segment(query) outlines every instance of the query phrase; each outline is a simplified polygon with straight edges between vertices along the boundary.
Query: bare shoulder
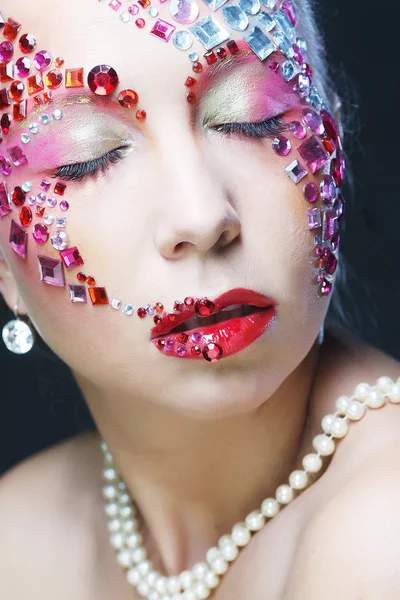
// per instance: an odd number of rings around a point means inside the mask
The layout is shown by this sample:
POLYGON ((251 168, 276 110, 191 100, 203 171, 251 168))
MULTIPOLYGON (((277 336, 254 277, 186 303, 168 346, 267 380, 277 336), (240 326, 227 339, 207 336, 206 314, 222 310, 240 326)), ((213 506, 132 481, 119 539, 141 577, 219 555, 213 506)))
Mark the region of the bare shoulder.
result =
POLYGON ((8 471, 0 480, 0 562, 2 575, 0 579, 0 598, 11 598, 21 600, 29 597, 33 600, 48 597, 56 591, 58 598, 73 597, 79 600, 90 597, 87 592, 91 582, 85 580, 85 573, 90 573, 87 559, 93 555, 93 540, 91 524, 99 513, 92 485, 97 485, 98 473, 89 466, 94 464, 93 444, 87 443, 92 434, 83 434, 67 440, 34 455, 8 471), (68 576, 65 590, 60 590, 60 583, 65 580, 65 573, 81 571, 79 590, 74 588, 73 580, 68 576))

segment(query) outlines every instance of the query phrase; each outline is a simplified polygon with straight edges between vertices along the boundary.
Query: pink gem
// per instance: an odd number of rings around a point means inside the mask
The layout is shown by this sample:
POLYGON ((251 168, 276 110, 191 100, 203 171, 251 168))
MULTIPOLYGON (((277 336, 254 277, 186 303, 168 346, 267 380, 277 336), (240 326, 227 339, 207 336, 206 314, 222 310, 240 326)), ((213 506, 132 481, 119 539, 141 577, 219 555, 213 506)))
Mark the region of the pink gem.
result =
POLYGON ((13 55, 14 51, 13 45, 11 42, 5 41, 0 44, 0 61, 6 63, 10 61, 13 55))
POLYGON ((59 206, 62 211, 67 211, 69 208, 69 203, 65 200, 64 200, 60 202, 59 206))
POLYGON ((45 180, 43 180, 40 185, 40 187, 43 191, 47 192, 49 189, 51 185, 49 181, 45 180))
POLYGON ((168 42, 176 28, 175 26, 159 18, 154 25, 150 32, 151 33, 165 42, 168 42))
POLYGON ((167 339, 164 347, 166 351, 172 351, 174 346, 174 344, 173 340, 169 339, 167 339))
POLYGON ((65 283, 63 267, 61 260, 57 260, 49 257, 43 256, 38 255, 39 265, 39 269, 41 276, 41 281, 48 284, 56 286, 64 287, 65 283))
POLYGON ((44 50, 36 53, 33 60, 35 66, 39 71, 43 71, 49 68, 52 62, 52 57, 51 55, 48 51, 44 50))
POLYGON ((297 13, 292 1, 293 0, 284 0, 282 7, 283 10, 289 19, 294 28, 295 27, 297 22, 297 13))
POLYGON ((271 61, 268 65, 268 66, 272 71, 276 73, 278 72, 280 67, 280 63, 279 62, 275 60, 271 60, 271 61))
POLYGON ((3 175, 5 176, 9 176, 12 170, 12 166, 11 163, 7 157, 1 156, 0 157, 0 169, 3 175))
POLYGON ((68 269, 82 265, 84 262, 81 256, 77 247, 70 247, 64 250, 60 251, 60 255, 62 259, 64 264, 68 269))
POLYGON ((345 207, 345 203, 342 194, 339 194, 339 195, 335 202, 334 208, 336 212, 338 219, 339 223, 341 221, 344 215, 345 207))
POLYGON ((51 197, 47 199, 47 205, 52 208, 56 206, 57 202, 57 201, 55 197, 51 197))
POLYGON ((194 332, 191 336, 192 341, 196 343, 196 344, 200 342, 201 338, 201 334, 197 332, 194 332))
POLYGON ((329 155, 319 142, 314 135, 302 143, 298 148, 300 154, 307 164, 310 169, 313 174, 322 167, 329 159, 329 155))
POLYGON ((28 162, 26 157, 22 150, 19 146, 15 146, 7 149, 10 156, 11 160, 15 167, 16 166, 21 166, 27 163, 28 162))
POLYGON ((336 185, 339 187, 343 184, 345 173, 345 160, 343 154, 340 150, 337 150, 337 154, 336 158, 332 160, 331 167, 331 172, 334 177, 336 185))
POLYGON ((284 136, 279 135, 275 138, 272 143, 272 147, 275 152, 279 155, 282 156, 286 156, 290 153, 291 147, 291 143, 289 139, 284 136))
POLYGON ((323 201, 328 204, 336 199, 337 191, 336 185, 332 175, 325 175, 322 181, 320 186, 321 194, 323 201))
POLYGON ((46 195, 42 192, 40 192, 37 196, 37 202, 38 204, 42 204, 44 203, 46 199, 46 195))
POLYGON ((178 346, 177 350, 177 354, 182 357, 186 355, 187 353, 187 351, 185 347, 183 346, 178 346))
POLYGON ((303 194, 306 200, 311 203, 315 202, 318 198, 319 193, 317 185, 313 182, 309 182, 304 186, 303 193, 303 194))
POLYGON ((80 302, 87 303, 87 295, 85 286, 81 285, 77 285, 69 284, 69 288, 70 300, 73 302, 80 302))
POLYGON ((322 233, 324 243, 325 242, 329 241, 336 232, 338 228, 338 218, 335 210, 331 209, 324 213, 322 233))
POLYGON ((324 126, 322 120, 322 118, 319 113, 309 106, 308 108, 303 109, 302 113, 302 117, 305 124, 310 128, 313 133, 321 135, 324 133, 324 126))
POLYGON ((339 247, 340 241, 340 232, 338 231, 332 236, 331 241, 331 245, 333 250, 335 250, 339 247))
POLYGON ((289 131, 298 139, 304 139, 306 135, 306 130, 303 124, 298 121, 294 121, 289 124, 289 131))
POLYGON ((319 208, 312 208, 314 209, 310 209, 307 211, 308 229, 312 230, 321 226, 321 212, 319 208))
POLYGON ((293 50, 293 57, 295 62, 302 65, 304 58, 301 50, 297 44, 293 44, 292 48, 293 50))
POLYGON ((36 242, 40 244, 44 244, 48 240, 49 236, 49 232, 47 227, 45 226, 47 225, 39 224, 35 224, 33 227, 32 235, 36 242))
POLYGON ((337 268, 338 263, 337 259, 333 253, 330 253, 327 258, 325 266, 325 270, 328 274, 332 276, 335 272, 337 268))
POLYGON ((36 196, 34 195, 30 195, 28 199, 28 203, 31 205, 35 205, 36 203, 36 196))
POLYGON ((122 2, 119 0, 112 0, 109 2, 109 6, 115 11, 119 10, 120 6, 121 8, 122 2))
POLYGON ((135 4, 133 4, 128 7, 128 12, 132 15, 136 15, 139 11, 139 7, 135 4))
POLYGON ((178 22, 184 24, 193 23, 197 18, 199 14, 199 8, 195 0, 171 0, 169 4, 169 8, 171 16, 178 22))
POLYGON ((321 282, 320 290, 322 295, 326 296, 330 294, 332 290, 332 282, 328 281, 327 279, 323 279, 322 284, 321 282))
POLYGON ((30 73, 31 69, 31 65, 30 61, 27 57, 23 57, 18 59, 15 63, 15 67, 17 74, 20 78, 24 78, 28 76, 30 73))
POLYGON ((26 255, 27 237, 27 233, 19 224, 12 220, 11 223, 9 242, 12 247, 21 257, 25 259, 26 255))
POLYGON ((143 28, 145 25, 145 20, 141 18, 139 18, 135 20, 135 23, 138 28, 143 28))
POLYGON ((336 124, 333 118, 329 112, 323 110, 322 112, 321 110, 321 115, 323 122, 324 127, 327 134, 336 144, 339 134, 338 129, 336 124))
POLYGON ((2 217, 10 213, 11 211, 11 207, 10 196, 8 190, 8 188, 6 182, 2 182, 1 184, 0 182, 0 217, 2 217))
POLYGON ((210 342, 212 343, 209 343, 203 348, 202 353, 205 359, 210 362, 217 362, 222 357, 223 353, 223 351, 221 347, 217 344, 210 342))
POLYGON ((295 160, 289 165, 284 169, 289 178, 297 185, 303 178, 307 176, 308 172, 306 171, 298 160, 295 160))

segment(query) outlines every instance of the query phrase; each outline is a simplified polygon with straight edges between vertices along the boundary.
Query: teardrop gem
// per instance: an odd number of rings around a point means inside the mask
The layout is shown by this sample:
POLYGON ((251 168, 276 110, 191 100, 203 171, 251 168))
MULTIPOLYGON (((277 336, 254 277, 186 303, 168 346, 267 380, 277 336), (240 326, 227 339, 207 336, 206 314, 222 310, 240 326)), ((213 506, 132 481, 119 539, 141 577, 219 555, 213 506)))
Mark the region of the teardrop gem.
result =
POLYGON ((222 8, 222 16, 227 25, 233 29, 240 31, 244 31, 248 26, 249 21, 247 16, 245 12, 237 5, 231 4, 222 8))
POLYGON ((260 0, 239 0, 239 4, 242 9, 248 14, 253 15, 257 14, 260 10, 261 6, 260 0))

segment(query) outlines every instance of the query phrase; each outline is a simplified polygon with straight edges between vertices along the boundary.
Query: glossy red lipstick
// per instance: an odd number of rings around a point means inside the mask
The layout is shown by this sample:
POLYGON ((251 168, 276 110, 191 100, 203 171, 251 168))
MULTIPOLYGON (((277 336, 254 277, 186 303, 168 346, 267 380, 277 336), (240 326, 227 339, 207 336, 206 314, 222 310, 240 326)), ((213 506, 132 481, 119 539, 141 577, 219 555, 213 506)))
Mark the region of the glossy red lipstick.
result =
POLYGON ((165 313, 151 332, 151 339, 156 347, 167 356, 182 358, 203 359, 214 362, 234 354, 246 348, 262 335, 274 320, 277 310, 277 302, 266 296, 249 289, 236 288, 221 295, 213 301, 206 298, 196 299, 187 297, 183 303, 175 302, 174 313, 165 313))

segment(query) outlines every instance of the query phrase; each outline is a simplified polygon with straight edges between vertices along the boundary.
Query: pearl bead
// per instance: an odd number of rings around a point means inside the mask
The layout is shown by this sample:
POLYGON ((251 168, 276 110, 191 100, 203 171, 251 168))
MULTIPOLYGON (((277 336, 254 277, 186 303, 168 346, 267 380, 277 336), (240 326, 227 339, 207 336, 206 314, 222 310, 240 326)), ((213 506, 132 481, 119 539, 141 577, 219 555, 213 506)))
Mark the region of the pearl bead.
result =
POLYGON ((211 564, 213 561, 214 560, 221 557, 221 553, 218 547, 212 547, 207 551, 206 555, 206 559, 208 564, 211 564))
POLYGON ((141 579, 140 575, 137 569, 135 568, 130 568, 127 572, 127 579, 129 583, 133 585, 137 585, 141 579))
POLYGON ((251 535, 248 529, 244 523, 238 523, 234 525, 231 533, 232 539, 237 546, 242 547, 247 545, 250 541, 251 535))
POLYGON ((153 570, 152 570, 146 575, 145 580, 148 583, 149 587, 154 587, 156 580, 157 582, 158 576, 159 576, 157 572, 153 570))
POLYGON ((209 570, 211 571, 208 571, 204 579, 205 584, 211 589, 215 588, 219 585, 220 579, 217 574, 216 572, 209 570))
POLYGON ((136 520, 132 519, 128 519, 127 521, 122 522, 122 530, 125 534, 129 534, 137 531, 138 527, 138 524, 136 520))
POLYGON ((127 550, 123 550, 118 553, 117 558, 118 563, 123 567, 128 567, 132 565, 132 559, 131 552, 127 550))
POLYGON ((182 600, 183 597, 182 594, 178 593, 177 594, 173 594, 170 598, 170 600, 182 600))
POLYGON ((161 594, 165 594, 167 590, 167 578, 163 576, 160 576, 154 585, 155 589, 161 594))
POLYGON ((348 396, 342 395, 337 399, 336 404, 336 408, 339 413, 340 414, 345 416, 346 412, 351 400, 348 396))
POLYGON ((123 481, 119 481, 117 485, 119 491, 121 491, 125 492, 127 489, 126 483, 123 481))
POLYGON ((265 524, 265 517, 260 513, 262 512, 255 510, 257 511, 253 511, 245 518, 245 523, 247 527, 250 531, 258 531, 262 529, 265 524))
POLYGON ((330 414, 324 416, 321 422, 321 425, 324 432, 328 434, 330 433, 330 430, 331 424, 336 415, 330 414))
POLYGON ((171 595, 179 593, 181 590, 181 583, 179 577, 175 576, 172 576, 167 579, 167 590, 171 595))
POLYGON ((393 384, 391 391, 389 391, 387 395, 390 402, 394 403, 395 404, 399 404, 400 402, 400 385, 395 384, 394 386, 393 384))
POLYGON ((203 579, 208 570, 208 566, 207 564, 203 562, 198 562, 200 563, 196 563, 192 568, 192 571, 194 578, 199 580, 203 579))
POLYGON ((117 516, 118 512, 118 505, 114 502, 110 503, 106 503, 105 506, 105 512, 107 516, 112 518, 113 517, 117 516))
POLYGON ((370 387, 368 383, 362 382, 356 386, 354 393, 354 395, 356 399, 361 401, 365 401, 370 390, 370 387))
POLYGON ((160 597, 157 591, 153 590, 149 592, 148 600, 160 600, 160 597))
POLYGON ((138 565, 146 559, 146 552, 144 548, 140 547, 132 551, 132 561, 137 565, 138 565))
POLYGON ((110 452, 106 452, 104 455, 104 459, 106 464, 112 465, 113 463, 113 458, 110 452))
POLYGON ((218 543, 222 556, 226 561, 230 562, 236 559, 239 553, 237 545, 235 544, 230 536, 225 535, 221 537, 218 543))
POLYGON ((116 549, 120 549, 123 547, 124 543, 124 538, 122 534, 120 533, 115 533, 110 537, 111 543, 111 545, 116 549))
POLYGON ((115 533, 121 530, 121 521, 118 519, 113 519, 108 522, 108 528, 111 533, 115 533))
POLYGON ((388 393, 391 389, 394 384, 394 382, 391 378, 386 376, 382 376, 377 379, 376 384, 377 388, 384 394, 388 393))
POLYGON ((193 576, 192 572, 188 570, 184 570, 186 571, 181 572, 179 576, 181 585, 184 590, 188 588, 192 585, 194 579, 193 576))
POLYGON ((142 536, 139 532, 134 532, 126 538, 126 544, 129 548, 133 549, 138 547, 142 542, 143 539, 142 536))
POLYGON ((101 440, 100 445, 101 450, 105 453, 108 452, 108 447, 107 443, 103 440, 101 440))
POLYGON ((195 593, 192 589, 188 589, 190 590, 185 590, 185 592, 183 594, 183 600, 197 600, 197 597, 195 593))
MULTIPOLYGON (((222 575, 226 573, 228 569, 228 563, 221 557, 214 559, 210 565, 210 567, 214 573, 218 575, 222 575)), ((205 578, 208 575, 206 574, 205 578)))
POLYGON ((282 484, 284 485, 279 486, 276 491, 276 497, 277 501, 281 504, 286 504, 290 503, 293 499, 294 495, 293 489, 288 485, 286 484, 282 484))
POLYGON ((111 467, 103 469, 103 477, 108 481, 115 481, 117 478, 117 473, 115 469, 111 467))
POLYGON ((128 494, 124 493, 121 493, 118 500, 121 506, 128 505, 130 504, 130 498, 128 494))
POLYGON ((347 417, 351 420, 357 421, 364 417, 366 410, 366 405, 356 400, 355 400, 353 401, 352 401, 347 411, 347 417))
POLYGON ((145 597, 148 595, 149 591, 149 587, 147 583, 143 581, 141 581, 136 588, 139 595, 143 597, 145 597))
POLYGON ((309 473, 315 473, 319 471, 322 467, 322 459, 316 454, 311 453, 306 455, 303 459, 302 464, 305 470, 309 473))
POLYGON ((345 418, 336 417, 333 421, 331 427, 331 433, 333 437, 338 438, 343 438, 348 432, 348 420, 345 418))
POLYGON ((372 389, 368 395, 366 402, 369 407, 373 409, 379 408, 383 406, 385 403, 385 397, 383 393, 378 389, 372 389))
POLYGON ((153 566, 152 562, 148 560, 143 560, 137 564, 137 568, 141 576, 143 577, 149 574, 153 566))
POLYGON ((200 600, 205 600, 209 597, 210 593, 209 589, 204 582, 198 581, 193 584, 192 588, 195 594, 196 594, 196 598, 200 600))
POLYGON ((103 487, 103 497, 107 500, 113 500, 117 498, 117 490, 115 486, 113 485, 107 485, 103 487))
POLYGON ((320 434, 315 436, 313 440, 313 447, 320 455, 324 456, 328 456, 334 453, 335 449, 335 443, 333 439, 324 434, 320 434))
POLYGON ((135 513, 133 507, 131 506, 121 506, 119 509, 119 514, 122 518, 127 519, 133 517, 135 513))
POLYGON ((289 476, 289 482, 291 487, 296 490, 300 490, 305 488, 307 486, 308 482, 308 475, 305 471, 299 470, 294 470, 289 476))
POLYGON ((268 518, 271 518, 277 515, 280 510, 280 508, 279 504, 276 499, 272 498, 266 498, 262 503, 261 507, 261 511, 264 516, 268 518))

